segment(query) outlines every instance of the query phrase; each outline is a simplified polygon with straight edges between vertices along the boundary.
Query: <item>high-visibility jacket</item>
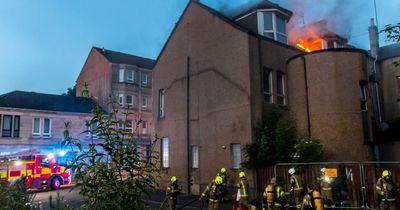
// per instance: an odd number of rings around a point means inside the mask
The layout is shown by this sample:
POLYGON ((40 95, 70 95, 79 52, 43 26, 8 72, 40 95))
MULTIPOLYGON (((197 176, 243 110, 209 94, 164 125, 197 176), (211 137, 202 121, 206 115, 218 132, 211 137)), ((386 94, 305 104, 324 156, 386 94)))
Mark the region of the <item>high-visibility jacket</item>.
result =
POLYGON ((297 191, 301 191, 302 189, 302 185, 301 181, 297 175, 292 175, 290 178, 290 191, 296 190, 297 191))
POLYGON ((320 193, 316 190, 311 190, 313 191, 309 191, 304 197, 302 206, 302 210, 322 210, 324 209, 320 193))
POLYGON ((176 198, 179 193, 180 193, 180 189, 179 185, 175 182, 169 182, 168 184, 166 193, 168 197, 172 198, 176 198))
POLYGON ((223 196, 223 186, 221 184, 217 185, 213 180, 206 188, 202 194, 201 198, 202 197, 209 196, 211 200, 215 201, 219 201, 222 200, 223 196))
POLYGON ((376 184, 376 190, 377 192, 383 200, 387 201, 394 202, 396 197, 397 191, 396 187, 391 181, 387 181, 383 178, 379 178, 376 184))
POLYGON ((240 192, 240 196, 243 197, 248 197, 249 195, 248 188, 249 190, 249 184, 247 179, 245 178, 247 177, 244 177, 240 178, 238 185, 240 192))

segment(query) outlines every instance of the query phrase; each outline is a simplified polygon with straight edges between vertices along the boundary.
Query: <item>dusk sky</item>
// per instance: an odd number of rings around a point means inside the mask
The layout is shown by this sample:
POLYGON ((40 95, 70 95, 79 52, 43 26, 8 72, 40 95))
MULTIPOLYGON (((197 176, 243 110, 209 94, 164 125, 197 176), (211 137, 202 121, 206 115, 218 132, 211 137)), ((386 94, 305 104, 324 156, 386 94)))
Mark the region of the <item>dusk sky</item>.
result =
MULTIPOLYGON (((37 1, 27 0, 9 1, 5 0, 0 2, 0 95, 15 90, 20 90, 59 94, 65 92, 67 88, 73 86, 92 46, 95 46, 145 57, 156 59, 175 24, 189 0, 153 0, 139 1, 117 0, 113 1, 99 0, 75 0, 63 1, 43 0, 37 1)), ((374 16, 373 0, 273 0, 288 9, 301 12, 293 16, 300 20, 309 23, 322 19, 331 19, 340 33, 348 37, 350 44, 363 49, 369 49, 368 33, 369 19, 374 16)), ((379 27, 381 30, 385 25, 400 22, 398 11, 400 4, 400 0, 377 0, 379 27)), ((260 0, 201 0, 202 3, 221 11, 227 15, 233 14, 237 9, 256 2, 260 0)), ((388 45, 382 33, 380 46, 388 45)))

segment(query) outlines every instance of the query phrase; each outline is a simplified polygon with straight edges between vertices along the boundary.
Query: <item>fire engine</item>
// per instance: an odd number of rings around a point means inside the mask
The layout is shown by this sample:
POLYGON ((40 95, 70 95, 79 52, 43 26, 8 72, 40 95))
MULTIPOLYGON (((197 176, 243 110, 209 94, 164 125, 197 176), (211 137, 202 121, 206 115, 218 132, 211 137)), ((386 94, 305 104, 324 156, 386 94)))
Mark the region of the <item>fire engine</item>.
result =
POLYGON ((63 185, 67 184, 71 184, 71 176, 69 170, 65 170, 65 167, 58 165, 54 154, 47 155, 34 155, 12 158, 16 160, 0 162, 0 179, 2 182, 11 183, 17 179, 23 176, 27 178, 27 185, 28 189, 36 188, 37 189, 49 188, 54 189, 59 189, 63 185))

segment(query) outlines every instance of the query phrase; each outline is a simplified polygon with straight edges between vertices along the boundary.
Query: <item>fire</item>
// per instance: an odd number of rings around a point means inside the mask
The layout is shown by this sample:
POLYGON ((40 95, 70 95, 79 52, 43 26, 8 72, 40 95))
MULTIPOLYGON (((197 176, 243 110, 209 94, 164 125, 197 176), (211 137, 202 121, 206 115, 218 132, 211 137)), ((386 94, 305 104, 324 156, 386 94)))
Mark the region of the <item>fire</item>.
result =
POLYGON ((310 52, 318 50, 323 49, 324 45, 323 46, 324 40, 321 38, 311 38, 306 40, 300 39, 296 44, 296 46, 301 49, 307 52, 310 52))

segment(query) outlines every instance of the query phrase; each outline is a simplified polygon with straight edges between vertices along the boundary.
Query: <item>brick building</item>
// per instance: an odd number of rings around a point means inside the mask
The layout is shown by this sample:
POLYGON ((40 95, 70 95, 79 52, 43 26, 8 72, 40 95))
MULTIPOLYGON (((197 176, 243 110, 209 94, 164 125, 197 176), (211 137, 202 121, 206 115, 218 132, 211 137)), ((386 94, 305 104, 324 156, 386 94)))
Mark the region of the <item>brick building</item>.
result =
POLYGON ((127 129, 136 133, 140 144, 149 145, 150 136, 153 132, 152 115, 152 70, 155 61, 150 59, 140 57, 110 50, 93 47, 90 52, 86 61, 76 81, 77 89, 77 95, 80 96, 86 85, 90 95, 98 99, 101 106, 108 112, 114 109, 118 109, 119 117, 123 118, 122 113, 127 110, 132 113, 127 120, 127 129), (136 126, 139 120, 143 120, 140 125, 136 126))
POLYGON ((30 92, 14 91, 6 94, 0 95, 0 155, 4 155, 27 151, 36 151, 41 154, 46 154, 50 152, 57 153, 62 150, 60 143, 64 138, 65 122, 71 122, 69 127, 70 135, 81 139, 84 146, 89 143, 91 137, 81 133, 87 129, 85 122, 91 119, 91 111, 95 104, 92 100, 80 97, 64 96, 30 92))
MULTIPOLYGON (((215 175, 221 167, 229 168, 230 178, 228 182, 232 186, 237 180, 237 173, 244 158, 243 147, 254 140, 256 126, 263 120, 268 120, 267 111, 271 104, 278 105, 291 113, 302 136, 321 139, 326 158, 332 161, 353 160, 357 161, 372 160, 373 151, 370 145, 373 141, 372 129, 378 114, 376 107, 378 100, 372 86, 376 83, 368 81, 374 60, 364 50, 345 48, 330 49, 333 47, 344 47, 342 38, 335 44, 330 36, 331 47, 327 44, 320 50, 307 54, 288 44, 288 33, 285 26, 293 13, 277 5, 266 1, 231 19, 210 8, 195 1, 190 1, 161 52, 153 69, 154 121, 156 133, 164 138, 156 148, 160 151, 162 172, 164 183, 172 174, 179 177, 186 190, 197 195, 215 175), (192 179, 193 186, 188 185, 192 179)), ((254 172, 246 170, 253 187, 256 179, 254 172)))

